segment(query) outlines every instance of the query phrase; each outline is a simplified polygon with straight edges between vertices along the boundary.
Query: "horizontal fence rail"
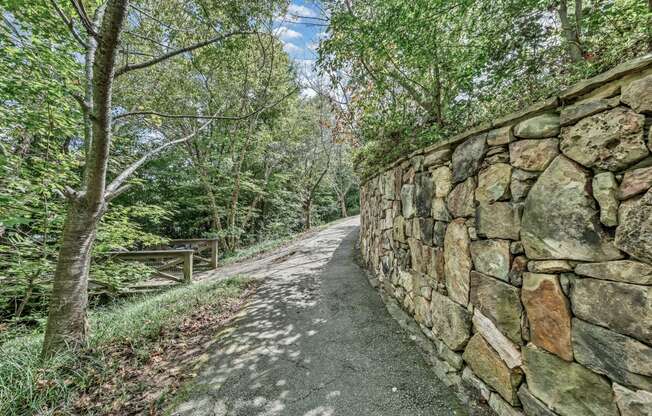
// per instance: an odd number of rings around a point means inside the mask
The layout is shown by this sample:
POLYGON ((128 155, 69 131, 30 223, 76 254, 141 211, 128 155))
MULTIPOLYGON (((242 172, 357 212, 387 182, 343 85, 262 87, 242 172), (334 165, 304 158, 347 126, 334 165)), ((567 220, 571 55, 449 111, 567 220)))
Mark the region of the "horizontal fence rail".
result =
MULTIPOLYGON (((109 259, 117 259, 125 261, 135 261, 144 263, 154 269, 152 277, 165 279, 176 284, 189 283, 193 282, 193 271, 198 268, 211 270, 218 268, 218 239, 202 239, 196 238, 194 239, 175 239, 159 245, 151 247, 145 250, 127 251, 116 251, 107 253, 109 259)), ((154 289, 170 286, 166 285, 147 284, 142 286, 135 286, 131 289, 154 289)))

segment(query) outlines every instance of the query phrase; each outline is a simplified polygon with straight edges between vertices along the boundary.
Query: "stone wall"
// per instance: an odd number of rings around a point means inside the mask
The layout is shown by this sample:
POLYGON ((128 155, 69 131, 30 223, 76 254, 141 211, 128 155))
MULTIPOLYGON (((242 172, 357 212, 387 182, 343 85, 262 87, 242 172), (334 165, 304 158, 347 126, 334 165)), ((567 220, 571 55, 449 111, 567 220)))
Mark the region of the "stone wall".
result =
POLYGON ((363 183, 361 192, 362 216, 360 244, 364 260, 377 279, 378 287, 410 314, 436 348, 438 373, 464 391, 471 385, 499 415, 617 416, 652 415, 652 132, 652 54, 581 83, 540 104, 409 155, 363 183))

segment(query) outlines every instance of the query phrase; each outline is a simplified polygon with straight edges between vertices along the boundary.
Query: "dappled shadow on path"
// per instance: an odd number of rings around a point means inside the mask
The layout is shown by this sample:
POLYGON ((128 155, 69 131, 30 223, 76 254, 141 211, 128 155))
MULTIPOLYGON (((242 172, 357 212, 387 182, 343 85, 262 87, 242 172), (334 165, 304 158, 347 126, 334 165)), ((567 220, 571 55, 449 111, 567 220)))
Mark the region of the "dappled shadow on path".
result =
POLYGON ((412 344, 387 314, 378 297, 369 286, 364 275, 351 259, 356 226, 346 224, 302 247, 300 255, 294 255, 267 270, 268 276, 247 308, 228 328, 218 335, 219 339, 207 353, 206 361, 195 382, 189 386, 188 395, 172 414, 181 416, 200 415, 288 415, 319 416, 342 415, 443 415, 464 414, 452 393, 436 380, 412 344))

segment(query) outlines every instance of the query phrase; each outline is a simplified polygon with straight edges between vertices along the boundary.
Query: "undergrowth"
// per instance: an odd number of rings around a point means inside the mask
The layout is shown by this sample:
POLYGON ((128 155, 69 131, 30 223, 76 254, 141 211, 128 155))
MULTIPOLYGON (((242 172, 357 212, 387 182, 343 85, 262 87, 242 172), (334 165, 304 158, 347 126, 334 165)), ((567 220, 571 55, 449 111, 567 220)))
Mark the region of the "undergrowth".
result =
POLYGON ((170 329, 180 325, 186 317, 201 308, 209 308, 219 314, 221 308, 238 299, 252 283, 246 278, 237 277, 217 282, 203 282, 177 288, 155 295, 144 295, 138 298, 120 301, 109 306, 94 310, 89 317, 92 330, 87 349, 77 354, 63 353, 43 362, 39 356, 43 335, 39 334, 27 335, 0 344, 0 415, 9 416, 70 414, 71 401, 81 392, 94 388, 98 381, 111 378, 112 372, 121 371, 111 364, 111 354, 118 348, 127 349, 141 362, 146 362, 151 352, 149 346, 170 329))

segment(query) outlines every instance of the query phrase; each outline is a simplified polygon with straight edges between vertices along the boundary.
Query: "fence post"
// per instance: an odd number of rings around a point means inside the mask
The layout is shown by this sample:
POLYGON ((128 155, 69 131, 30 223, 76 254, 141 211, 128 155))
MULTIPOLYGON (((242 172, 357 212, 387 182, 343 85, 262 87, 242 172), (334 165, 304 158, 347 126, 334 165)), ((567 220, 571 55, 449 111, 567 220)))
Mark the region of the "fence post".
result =
POLYGON ((186 283, 191 283, 192 281, 193 267, 193 252, 188 252, 184 254, 183 275, 185 284, 186 283))
POLYGON ((211 247, 211 253, 210 262, 211 266, 213 269, 217 269, 218 265, 218 240, 214 239, 210 241, 211 247))

